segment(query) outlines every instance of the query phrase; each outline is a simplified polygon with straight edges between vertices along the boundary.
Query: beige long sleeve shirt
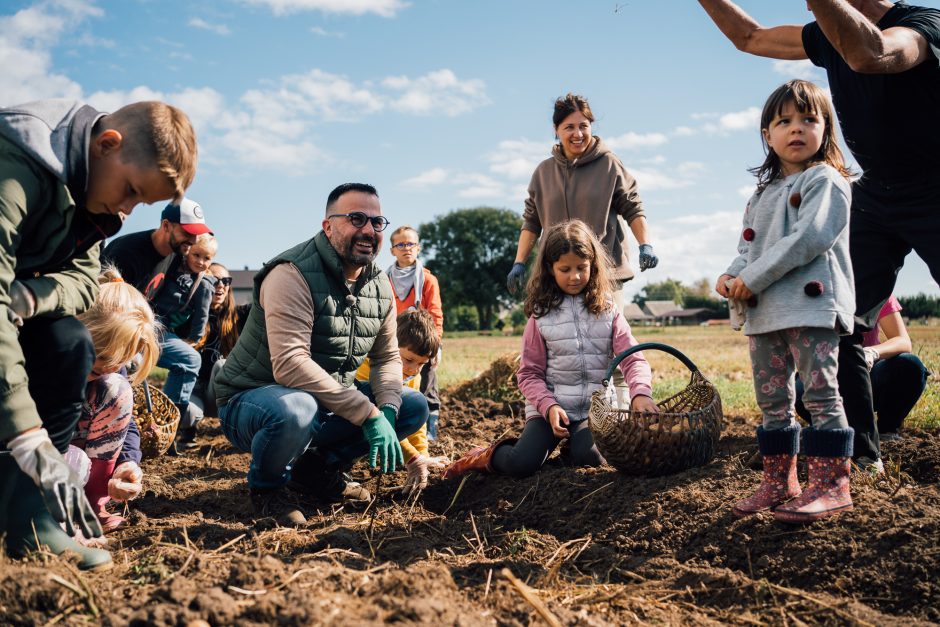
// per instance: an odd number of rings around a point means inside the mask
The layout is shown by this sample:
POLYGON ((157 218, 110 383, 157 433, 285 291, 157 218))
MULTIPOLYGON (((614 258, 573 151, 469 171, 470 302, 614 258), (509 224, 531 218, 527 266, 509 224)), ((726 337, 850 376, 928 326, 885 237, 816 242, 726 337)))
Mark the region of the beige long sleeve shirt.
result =
POLYGON ((345 388, 311 358, 310 343, 314 321, 314 303, 307 283, 295 265, 282 262, 265 277, 261 286, 260 303, 265 312, 265 320, 274 378, 279 385, 304 390, 314 395, 320 405, 356 425, 361 425, 366 419, 381 414, 379 407, 390 405, 397 411, 401 406, 402 366, 397 341, 396 310, 392 306, 368 355, 372 367, 370 381, 376 400, 374 405, 365 394, 353 387, 345 388))

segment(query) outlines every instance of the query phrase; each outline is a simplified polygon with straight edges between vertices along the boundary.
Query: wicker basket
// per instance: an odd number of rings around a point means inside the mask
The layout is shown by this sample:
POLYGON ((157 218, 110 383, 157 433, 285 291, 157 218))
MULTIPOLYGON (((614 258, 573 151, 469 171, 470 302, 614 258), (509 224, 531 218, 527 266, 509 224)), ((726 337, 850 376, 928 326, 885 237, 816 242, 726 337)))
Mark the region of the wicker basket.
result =
POLYGON ((642 350, 661 350, 679 359, 691 372, 691 379, 687 387, 680 392, 656 403, 662 411, 657 414, 632 412, 628 409, 614 409, 608 401, 605 389, 598 390, 592 396, 589 414, 590 426, 597 446, 609 464, 629 475, 661 476, 705 464, 713 458, 720 435, 722 420, 721 400, 717 390, 685 355, 671 346, 655 343, 643 343, 624 351, 613 360, 605 374, 605 388, 618 364, 629 355, 642 350))
POLYGON ((149 386, 146 381, 134 387, 134 417, 140 431, 142 457, 147 458, 158 457, 166 452, 174 440, 180 420, 180 414, 178 409, 161 390, 149 386))

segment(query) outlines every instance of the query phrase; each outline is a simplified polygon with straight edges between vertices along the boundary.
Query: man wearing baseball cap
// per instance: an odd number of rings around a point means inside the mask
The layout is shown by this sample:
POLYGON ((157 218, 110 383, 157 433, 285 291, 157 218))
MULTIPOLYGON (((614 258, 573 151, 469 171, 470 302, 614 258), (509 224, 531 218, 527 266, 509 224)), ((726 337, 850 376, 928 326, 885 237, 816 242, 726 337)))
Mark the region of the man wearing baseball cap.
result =
MULTIPOLYGON (((161 221, 158 229, 132 233, 112 240, 102 252, 102 264, 112 264, 117 267, 125 281, 135 286, 150 299, 160 288, 164 275, 173 256, 184 254, 195 241, 198 235, 212 232, 205 222, 201 206, 191 199, 183 198, 178 204, 172 202, 165 207, 161 215, 161 221)), ((158 365, 167 369, 168 373, 164 391, 172 402, 180 409, 181 424, 188 424, 193 418, 191 411, 202 412, 189 402, 201 365, 201 355, 188 343, 179 337, 170 329, 165 329, 160 344, 161 352, 158 365)))
POLYGON ((199 234, 211 232, 210 228, 206 225, 202 208, 198 203, 187 197, 177 204, 171 202, 162 210, 160 226, 156 230, 140 231, 119 237, 109 242, 102 252, 102 262, 116 265, 125 281, 146 292, 155 270, 162 260, 173 253, 183 254, 192 245, 199 234))

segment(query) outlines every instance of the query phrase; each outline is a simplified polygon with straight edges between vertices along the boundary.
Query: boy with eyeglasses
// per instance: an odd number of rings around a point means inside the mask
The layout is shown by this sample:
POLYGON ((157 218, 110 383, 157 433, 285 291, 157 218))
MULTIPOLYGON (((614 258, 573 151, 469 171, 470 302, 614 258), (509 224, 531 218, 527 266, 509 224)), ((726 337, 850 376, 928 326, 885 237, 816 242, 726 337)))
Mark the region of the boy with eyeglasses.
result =
MULTIPOLYGON (((390 237, 392 243, 391 250, 396 261, 386 272, 390 279, 395 296, 397 314, 412 309, 423 309, 429 312, 433 318, 439 336, 443 338, 443 314, 438 279, 417 259, 421 248, 417 230, 405 224, 393 231, 390 237)), ((440 403, 436 371, 441 359, 441 350, 439 349, 436 356, 422 367, 420 389, 428 400, 429 414, 427 426, 428 438, 433 441, 437 438, 440 403)))

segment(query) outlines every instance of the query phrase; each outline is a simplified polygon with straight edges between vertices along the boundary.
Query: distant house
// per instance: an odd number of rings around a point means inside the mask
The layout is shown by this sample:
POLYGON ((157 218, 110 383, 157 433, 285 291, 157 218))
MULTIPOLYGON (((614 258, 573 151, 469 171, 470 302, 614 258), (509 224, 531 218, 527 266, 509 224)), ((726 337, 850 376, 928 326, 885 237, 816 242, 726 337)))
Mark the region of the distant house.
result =
POLYGON ((643 308, 644 312, 651 317, 661 322, 665 322, 666 315, 681 308, 673 301, 669 300, 647 300, 643 308))
POLYGON ((699 324, 715 316, 713 311, 707 308, 696 308, 684 309, 672 301, 647 301, 644 306, 644 313, 658 325, 694 325, 699 324))
POLYGON ((252 299, 253 283, 254 277, 259 270, 250 270, 247 266, 242 270, 229 270, 233 280, 231 287, 233 296, 237 305, 239 305, 251 303, 252 299))
POLYGON ((654 318, 643 311, 637 303, 629 303, 624 307, 623 314, 627 321, 633 323, 638 323, 646 325, 651 324, 654 320, 654 318))

